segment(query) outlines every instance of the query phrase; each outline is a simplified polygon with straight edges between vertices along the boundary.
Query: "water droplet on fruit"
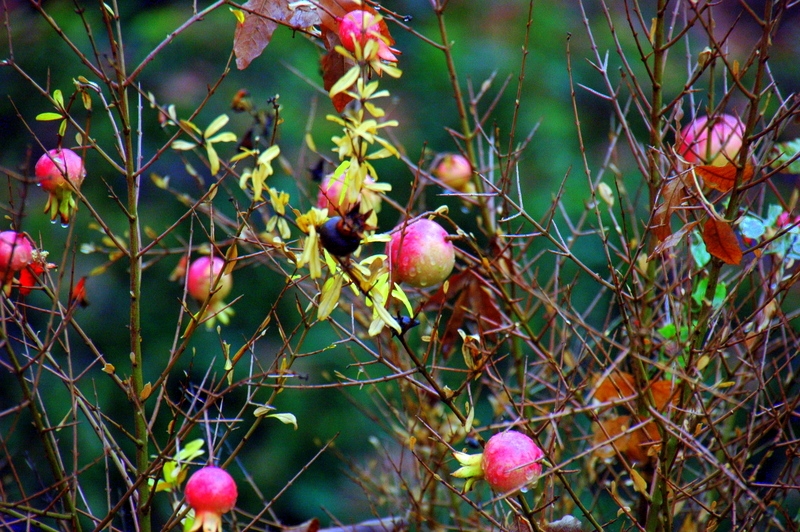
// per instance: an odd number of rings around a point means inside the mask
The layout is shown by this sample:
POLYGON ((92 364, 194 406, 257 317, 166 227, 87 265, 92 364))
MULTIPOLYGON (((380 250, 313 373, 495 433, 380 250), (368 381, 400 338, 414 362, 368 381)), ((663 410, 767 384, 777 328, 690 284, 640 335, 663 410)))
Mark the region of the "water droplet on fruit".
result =
POLYGON ((525 487, 520 488, 520 492, 523 493, 527 493, 529 489, 526 485, 525 487))
POLYGON ((60 225, 63 228, 67 228, 69 227, 69 223, 67 222, 61 222, 60 225))

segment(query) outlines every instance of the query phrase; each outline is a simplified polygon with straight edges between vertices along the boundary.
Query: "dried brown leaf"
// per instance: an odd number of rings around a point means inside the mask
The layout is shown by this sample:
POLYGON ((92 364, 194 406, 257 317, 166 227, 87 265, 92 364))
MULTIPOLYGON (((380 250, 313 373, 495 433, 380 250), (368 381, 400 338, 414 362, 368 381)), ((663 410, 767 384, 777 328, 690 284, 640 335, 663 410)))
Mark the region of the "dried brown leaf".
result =
POLYGON ((449 277, 447 291, 442 287, 425 303, 425 310, 437 310, 444 305, 447 300, 454 300, 452 313, 445 327, 441 342, 441 350, 445 358, 449 356, 460 340, 459 329, 468 330, 466 323, 474 323, 479 333, 484 334, 501 326, 504 321, 503 315, 497 303, 495 295, 478 272, 472 269, 467 269, 449 277))
POLYGON ((608 459, 617 455, 617 451, 625 456, 630 462, 639 463, 646 463, 650 458, 647 451, 649 447, 660 442, 660 436, 654 423, 648 423, 632 431, 628 429, 638 423, 633 416, 619 416, 600 421, 594 432, 593 443, 594 450, 592 454, 603 459, 608 459))
POLYGON ((727 264, 737 265, 741 263, 743 253, 733 229, 729 223, 715 218, 709 218, 703 227, 702 237, 707 250, 711 255, 720 259, 727 264))
MULTIPOLYGON (((594 399, 603 402, 613 401, 631 397, 636 395, 636 387, 634 377, 630 373, 617 371, 608 376, 600 381, 594 394, 594 399)), ((673 395, 673 382, 666 380, 659 380, 657 381, 651 381, 648 385, 650 391, 653 397, 653 403, 656 409, 660 411, 664 410, 669 402, 674 402, 676 398, 673 395)))
MULTIPOLYGON (((694 171, 701 177, 705 185, 710 188, 724 193, 730 191, 734 185, 738 169, 733 163, 729 163, 724 166, 701 165, 694 167, 694 171)), ((754 166, 747 164, 743 170, 742 183, 745 183, 751 180, 754 174, 754 166)))
POLYGON ((657 255, 667 251, 679 244, 687 234, 691 232, 699 223, 699 221, 694 221, 684 225, 681 229, 662 240, 655 248, 652 254, 648 257, 648 261, 652 260, 657 255))
POLYGON ((659 241, 665 241, 672 233, 670 222, 672 213, 684 202, 690 198, 685 184, 680 177, 676 176, 664 181, 660 194, 662 201, 658 206, 653 214, 650 228, 659 241))

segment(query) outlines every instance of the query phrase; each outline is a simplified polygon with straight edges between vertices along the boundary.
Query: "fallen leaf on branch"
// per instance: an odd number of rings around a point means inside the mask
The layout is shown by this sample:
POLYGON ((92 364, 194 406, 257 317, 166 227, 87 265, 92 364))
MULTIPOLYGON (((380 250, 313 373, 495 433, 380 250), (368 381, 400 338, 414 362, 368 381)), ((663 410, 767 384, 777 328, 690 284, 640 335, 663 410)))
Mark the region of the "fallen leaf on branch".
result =
MULTIPOLYGON (((702 179, 705 186, 724 193, 730 191, 734 186, 738 168, 733 163, 729 163, 724 166, 701 165, 693 168, 697 175, 702 179)), ((747 164, 743 170, 741 184, 745 183, 751 180, 754 174, 754 166, 747 164)))
POLYGON ((705 224, 702 233, 702 238, 709 254, 720 259, 727 264, 736 265, 740 264, 743 257, 743 253, 735 233, 730 223, 714 218, 709 218, 705 224))

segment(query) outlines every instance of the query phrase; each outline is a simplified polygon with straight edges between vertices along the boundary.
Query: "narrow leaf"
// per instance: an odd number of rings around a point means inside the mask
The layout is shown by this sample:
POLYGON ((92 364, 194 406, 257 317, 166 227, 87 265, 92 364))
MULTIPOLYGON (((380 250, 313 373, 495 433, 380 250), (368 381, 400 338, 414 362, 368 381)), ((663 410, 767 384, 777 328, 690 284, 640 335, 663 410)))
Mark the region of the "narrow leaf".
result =
POLYGON ((202 136, 207 139, 219 131, 223 127, 229 122, 229 118, 226 114, 222 114, 212 121, 202 136))
POLYGON ((50 121, 59 120, 63 118, 63 114, 52 112, 45 112, 37 115, 36 118, 37 121, 50 121))

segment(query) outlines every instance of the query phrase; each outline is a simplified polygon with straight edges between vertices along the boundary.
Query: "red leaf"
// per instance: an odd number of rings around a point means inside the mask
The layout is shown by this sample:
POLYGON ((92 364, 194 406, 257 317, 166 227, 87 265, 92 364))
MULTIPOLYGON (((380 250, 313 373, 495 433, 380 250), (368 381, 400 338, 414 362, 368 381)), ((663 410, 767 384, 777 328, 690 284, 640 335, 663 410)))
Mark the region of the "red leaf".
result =
MULTIPOLYGON (((710 188, 724 193, 729 191, 733 188, 738 169, 733 163, 729 163, 724 166, 702 165, 694 167, 694 171, 702 178, 705 185, 710 188)), ((754 167, 748 164, 744 167, 742 178, 742 183, 748 182, 754 176, 754 167)))
MULTIPOLYGON (((335 51, 330 51, 321 58, 321 63, 323 74, 323 81, 325 90, 329 91, 333 86, 354 64, 335 51)), ((332 98, 332 102, 337 112, 341 113, 352 98, 344 93, 340 92, 332 98)))
POLYGON ((88 306, 88 301, 86 297, 86 292, 85 287, 86 277, 81 277, 77 283, 74 286, 70 295, 70 304, 76 304, 82 307, 88 306))
POLYGON ((34 262, 20 271, 19 280, 19 292, 21 296, 28 296, 37 283, 37 277, 41 275, 44 271, 44 266, 38 262, 34 262))
POLYGON ((729 223, 710 217, 703 227, 702 237, 708 251, 711 255, 720 259, 727 264, 736 265, 740 264, 743 254, 737 238, 733 229, 729 223))

